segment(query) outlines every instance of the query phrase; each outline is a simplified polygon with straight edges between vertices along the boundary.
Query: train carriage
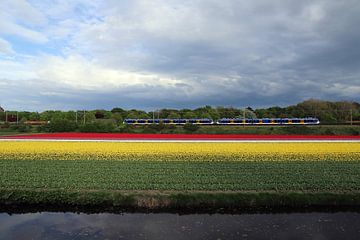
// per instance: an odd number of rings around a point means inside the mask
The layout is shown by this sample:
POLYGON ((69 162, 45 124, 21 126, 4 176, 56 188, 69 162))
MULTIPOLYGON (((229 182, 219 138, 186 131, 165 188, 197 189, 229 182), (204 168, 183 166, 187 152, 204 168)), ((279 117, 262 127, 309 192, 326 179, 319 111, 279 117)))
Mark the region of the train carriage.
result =
MULTIPOLYGON (((311 117, 307 118, 249 118, 224 118, 217 120, 216 124, 223 125, 315 125, 320 123, 319 119, 315 118, 309 118, 311 117)), ((190 124, 205 125, 212 125, 216 123, 214 123, 212 119, 205 118, 201 119, 195 119, 197 118, 193 119, 125 119, 123 124, 134 125, 140 125, 159 124, 161 123, 167 125, 173 125, 171 124, 178 125, 190 124)))
POLYGON ((260 118, 248 119, 248 118, 244 120, 243 118, 221 118, 217 123, 217 124, 222 125, 253 125, 299 125, 303 124, 308 125, 315 125, 320 123, 319 119, 315 118, 260 118))
POLYGON ((179 125, 183 125, 188 123, 193 124, 205 125, 209 125, 213 124, 213 120, 211 119, 204 118, 200 119, 125 119, 123 123, 125 124, 132 125, 141 125, 158 124, 163 123, 161 124, 172 125, 170 124, 179 125))

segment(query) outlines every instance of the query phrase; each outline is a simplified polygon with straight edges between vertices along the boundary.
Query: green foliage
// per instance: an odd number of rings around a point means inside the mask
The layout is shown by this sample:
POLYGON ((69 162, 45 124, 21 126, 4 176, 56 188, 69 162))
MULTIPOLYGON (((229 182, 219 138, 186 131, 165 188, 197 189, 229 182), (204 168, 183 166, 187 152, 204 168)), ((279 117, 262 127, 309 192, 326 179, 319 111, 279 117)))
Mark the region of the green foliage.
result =
POLYGON ((153 124, 149 125, 149 128, 157 131, 161 131, 161 130, 165 129, 165 123, 164 125, 161 121, 159 124, 153 124))
MULTIPOLYGON (((96 119, 95 114, 96 113, 92 112, 86 111, 85 114, 85 121, 86 123, 90 123, 94 121, 96 119)), ((81 119, 78 119, 78 120, 80 123, 83 119, 83 114, 81 119)))
POLYGON ((17 125, 13 125, 10 127, 12 130, 16 130, 22 133, 31 132, 31 126, 29 126, 24 124, 21 124, 17 125))
POLYGON ((139 114, 135 112, 130 112, 126 117, 126 118, 133 119, 138 119, 139 118, 139 114))
POLYGON ((184 130, 190 132, 194 132, 200 129, 200 126, 195 124, 186 123, 183 127, 184 130))
POLYGON ((241 116, 242 111, 241 109, 237 109, 232 107, 228 108, 223 107, 219 107, 218 106, 217 111, 219 115, 219 118, 235 118, 241 116))
POLYGON ((135 128, 136 128, 134 125, 120 124, 118 128, 117 129, 118 132, 127 133, 133 133, 135 132, 135 128))
POLYGON ((26 204, 34 206, 48 205, 77 206, 101 206, 142 207, 160 207, 183 208, 196 207, 202 208, 211 207, 240 207, 307 206, 311 205, 318 206, 340 205, 347 206, 359 206, 360 200, 360 178, 356 177, 360 175, 360 163, 356 161, 309 161, 279 162, 275 161, 265 162, 202 162, 174 161, 164 162, 135 159, 131 161, 122 161, 106 160, 100 161, 88 160, 68 161, 54 160, 2 160, 0 162, 0 196, 0 204, 26 204), (148 202, 152 205, 141 204, 148 202))
POLYGON ((302 135, 306 135, 314 133, 313 129, 309 127, 305 126, 297 125, 295 126, 288 126, 283 128, 284 132, 287 134, 302 135))
POLYGON ((171 112, 167 117, 167 118, 172 119, 177 119, 181 118, 180 114, 179 114, 176 112, 171 112))
POLYGON ((200 118, 204 118, 211 119, 212 118, 210 114, 208 113, 202 113, 201 115, 200 113, 200 118))
POLYGON ((326 135, 335 135, 334 131, 328 128, 324 131, 325 136, 326 135))
POLYGON ((72 121, 65 119, 58 119, 54 118, 56 119, 51 120, 47 127, 48 127, 49 132, 72 132, 76 130, 77 130, 77 124, 73 121, 72 121))
POLYGON ((36 131, 39 132, 50 132, 50 129, 48 124, 44 125, 40 125, 36 127, 36 131))
POLYGON ((4 123, 0 125, 0 128, 5 129, 11 128, 10 127, 10 123, 8 122, 4 122, 4 123))
POLYGON ((114 119, 118 124, 122 124, 123 120, 123 118, 121 114, 117 112, 116 112, 112 114, 111 119, 114 119))
POLYGON ((114 114, 115 113, 123 114, 121 113, 127 112, 123 109, 118 107, 114 108, 110 111, 114 114))
POLYGON ((102 122, 97 121, 97 122, 86 123, 85 125, 80 125, 79 128, 80 132, 88 132, 105 133, 114 132, 116 129, 114 123, 110 122, 106 122, 100 121, 102 122))
POLYGON ((30 120, 35 121, 41 120, 40 115, 38 112, 32 112, 32 114, 31 112, 27 118, 30 120))
POLYGON ((183 118, 188 119, 193 119, 197 117, 196 114, 190 111, 188 111, 183 114, 183 118))
MULTIPOLYGON (((156 126, 158 127, 151 126, 148 128, 134 127, 127 127, 121 126, 124 118, 134 118, 153 119, 153 111, 147 112, 135 109, 127 110, 117 107, 110 111, 102 110, 87 111, 85 116, 86 126, 81 126, 84 122, 84 111, 56 111, 52 110, 39 113, 37 112, 18 112, 20 123, 23 123, 28 120, 32 121, 36 120, 51 121, 50 126, 44 126, 38 127, 39 131, 73 131, 80 130, 73 126, 77 115, 77 122, 80 126, 82 131, 89 131, 92 129, 103 132, 111 131, 134 132, 153 132, 153 130, 160 132, 191 132, 198 131, 204 133, 237 133, 280 134, 284 133, 293 134, 325 134, 326 129, 306 129, 286 127, 276 128, 270 130, 263 126, 260 128, 254 127, 251 129, 238 127, 222 126, 213 126, 209 128, 205 126, 200 129, 196 126, 174 127, 156 126), (92 125, 96 119, 95 114, 97 112, 103 113, 103 119, 110 119, 114 120, 114 128, 92 125)), ((244 115, 248 118, 282 117, 318 117, 322 124, 349 124, 351 119, 351 113, 353 121, 360 121, 360 104, 355 102, 333 102, 310 99, 295 105, 284 107, 277 106, 268 108, 254 110, 248 106, 244 115)), ((244 108, 226 107, 217 107, 206 106, 193 109, 161 109, 155 111, 154 117, 158 119, 158 113, 160 118, 171 118, 175 119, 182 118, 188 119, 199 118, 210 118, 216 121, 221 118, 230 118, 243 117, 244 108)), ((347 127, 331 130, 334 134, 339 135, 350 134, 354 135, 358 134, 358 130, 351 131, 347 127)), ((5 112, 0 112, 0 128, 5 129, 10 128, 9 124, 3 124, 5 117, 5 112)), ((25 128, 21 130, 27 131, 25 128)))
POLYGON ((265 109, 256 109, 255 112, 259 118, 270 117, 317 117, 324 124, 349 123, 351 116, 351 111, 353 115, 353 120, 357 119, 357 118, 360 113, 360 105, 355 102, 348 102, 344 101, 340 102, 332 102, 313 99, 310 99, 295 105, 283 108, 277 107, 273 107, 265 109))
POLYGON ((356 177, 360 175, 360 161, 300 161, 284 162, 280 161, 244 162, 206 162, 171 161, 163 162, 135 159, 131 161, 121 161, 105 160, 101 161, 89 160, 69 160, 65 161, 55 160, 0 160, 0 179, 6 179, 6 181, 0 181, 0 189, 47 189, 82 190, 145 190, 214 191, 308 191, 315 192, 360 191, 360 178, 356 177))
POLYGON ((144 126, 142 133, 157 133, 158 131, 156 128, 156 124, 155 126, 149 125, 151 126, 144 126))
POLYGON ((356 136, 360 135, 360 129, 352 128, 348 131, 351 132, 348 134, 356 136))
POLYGON ((174 109, 162 109, 157 112, 155 112, 155 118, 157 118, 157 114, 159 113, 159 118, 171 118, 171 116, 169 116, 173 114, 175 117, 181 114, 178 113, 178 110, 174 109))

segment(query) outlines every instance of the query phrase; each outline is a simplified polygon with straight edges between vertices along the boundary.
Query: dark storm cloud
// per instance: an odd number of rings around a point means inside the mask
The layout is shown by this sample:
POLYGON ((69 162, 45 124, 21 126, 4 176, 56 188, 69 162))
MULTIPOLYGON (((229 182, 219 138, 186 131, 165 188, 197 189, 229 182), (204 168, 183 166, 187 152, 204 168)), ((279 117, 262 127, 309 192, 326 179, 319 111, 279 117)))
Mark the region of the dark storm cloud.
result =
POLYGON ((276 105, 288 105, 310 98, 316 98, 332 100, 351 100, 360 101, 360 32, 356 30, 360 24, 360 2, 356 0, 338 1, 334 0, 296 1, 283 0, 267 1, 263 0, 251 1, 226 0, 222 1, 164 1, 160 0, 148 1, 109 1, 96 5, 97 10, 88 19, 77 26, 77 31, 70 33, 66 48, 62 53, 65 57, 52 65, 40 64, 44 69, 35 71, 41 80, 15 81, 3 80, 0 91, 3 99, 8 99, 8 105, 15 108, 21 106, 20 102, 34 104, 30 109, 61 108, 111 108, 115 106, 146 109, 165 107, 177 108, 196 107, 203 105, 248 106, 256 107, 276 105), (117 75, 123 82, 127 72, 152 76, 139 82, 128 80, 128 84, 113 84, 117 75), (95 78, 92 69, 105 72, 95 78), (16 100, 10 97, 10 91, 18 96, 16 100), (58 65, 65 66, 63 71, 59 71, 58 65), (76 69, 66 73, 67 68, 76 69), (85 84, 87 78, 91 85, 85 84))

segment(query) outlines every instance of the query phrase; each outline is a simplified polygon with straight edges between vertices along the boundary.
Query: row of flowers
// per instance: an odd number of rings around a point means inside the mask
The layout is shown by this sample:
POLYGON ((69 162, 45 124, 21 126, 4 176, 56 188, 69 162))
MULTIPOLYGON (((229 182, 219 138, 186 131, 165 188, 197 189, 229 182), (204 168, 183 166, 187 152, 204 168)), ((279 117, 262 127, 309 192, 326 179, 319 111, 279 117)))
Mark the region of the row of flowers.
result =
POLYGON ((360 140, 360 136, 338 136, 330 135, 332 136, 318 135, 268 135, 246 134, 179 134, 144 134, 122 133, 78 133, 75 132, 71 133, 55 133, 35 134, 16 136, 9 136, 5 138, 26 139, 195 139, 203 139, 216 140, 229 139, 240 140, 245 139, 261 140, 261 139, 265 140, 269 139, 274 140, 285 140, 290 139, 294 140, 301 139, 310 139, 314 140, 329 139, 340 140, 351 139, 360 140))
POLYGON ((261 142, 246 143, 242 142, 171 142, 82 142, 28 142, 4 141, 0 143, 0 159, 33 160, 51 159, 68 160, 78 160, 82 159, 99 160, 138 160, 161 161, 265 161, 269 160, 273 161, 294 160, 310 161, 315 160, 342 160, 347 161, 360 160, 360 143, 346 143, 338 142, 334 143, 324 142, 306 142, 302 143, 296 142, 261 142))

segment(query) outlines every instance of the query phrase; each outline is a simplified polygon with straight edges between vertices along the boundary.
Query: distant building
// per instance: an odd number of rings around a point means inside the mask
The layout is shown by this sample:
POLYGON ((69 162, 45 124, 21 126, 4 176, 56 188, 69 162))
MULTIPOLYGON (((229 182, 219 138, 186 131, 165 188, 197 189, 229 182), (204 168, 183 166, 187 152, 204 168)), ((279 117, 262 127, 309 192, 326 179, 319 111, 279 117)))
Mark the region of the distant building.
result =
POLYGON ((0 112, 4 112, 5 111, 0 105, 0 112))

